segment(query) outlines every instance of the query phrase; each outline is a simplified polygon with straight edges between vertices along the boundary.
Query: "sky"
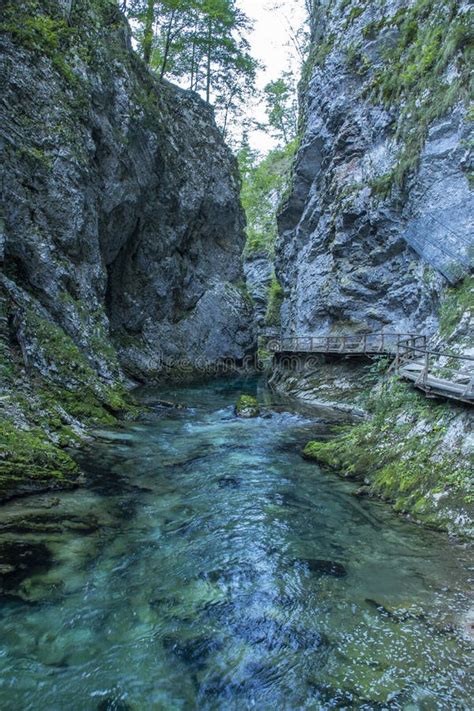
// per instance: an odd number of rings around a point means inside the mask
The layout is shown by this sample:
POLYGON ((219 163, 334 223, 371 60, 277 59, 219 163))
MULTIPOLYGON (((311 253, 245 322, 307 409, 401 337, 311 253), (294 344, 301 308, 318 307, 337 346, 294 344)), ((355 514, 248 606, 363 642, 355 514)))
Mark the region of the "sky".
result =
MULTIPOLYGON (((271 7, 276 4, 276 0, 237 0, 237 4, 254 22, 254 30, 248 38, 251 45, 251 54, 263 63, 267 69, 259 71, 257 79, 258 88, 262 90, 268 82, 278 78, 282 72, 290 70, 294 72, 296 79, 299 79, 300 69, 296 51, 290 40, 290 27, 297 28, 303 24, 305 19, 304 0, 278 0, 279 9, 275 10, 271 7)), ((249 136, 250 143, 253 148, 264 154, 275 146, 275 142, 268 133, 260 131, 253 131, 249 136)), ((265 122, 265 107, 262 101, 257 101, 248 109, 259 122, 265 122)))

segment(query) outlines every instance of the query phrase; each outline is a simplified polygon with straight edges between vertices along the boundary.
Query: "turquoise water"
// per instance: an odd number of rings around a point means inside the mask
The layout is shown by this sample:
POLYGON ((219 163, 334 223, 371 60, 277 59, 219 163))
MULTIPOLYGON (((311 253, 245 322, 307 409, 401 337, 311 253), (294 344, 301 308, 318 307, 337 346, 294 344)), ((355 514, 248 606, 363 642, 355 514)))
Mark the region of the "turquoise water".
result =
MULTIPOLYGON (((468 550, 393 515, 386 505, 353 497, 354 486, 320 470, 300 457, 301 445, 315 432, 327 431, 329 415, 315 422, 307 415, 277 410, 269 417, 240 421, 232 409, 240 393, 257 389, 257 381, 224 381, 166 392, 142 391, 142 396, 150 405, 159 397, 186 404, 186 410, 155 408, 145 422, 128 424, 112 432, 103 432, 84 457, 88 485, 79 491, 45 495, 13 502, 0 510, 0 578, 2 582, 0 656, 0 706, 1 710, 187 709, 404 709, 472 709, 469 664, 472 648, 462 634, 462 620, 470 605, 468 550), (9 567, 8 557, 24 565, 9 567)), ((268 403, 272 397, 259 386, 259 398, 268 403)))

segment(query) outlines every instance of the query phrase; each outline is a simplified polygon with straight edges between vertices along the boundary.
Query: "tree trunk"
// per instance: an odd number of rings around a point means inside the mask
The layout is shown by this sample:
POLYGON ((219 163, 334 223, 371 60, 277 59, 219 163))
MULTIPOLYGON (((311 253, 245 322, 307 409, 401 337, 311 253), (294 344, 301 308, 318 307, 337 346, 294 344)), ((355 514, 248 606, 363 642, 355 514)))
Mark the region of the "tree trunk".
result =
POLYGON ((164 54, 162 65, 160 73, 160 78, 162 79, 166 72, 167 65, 171 43, 171 36, 176 10, 173 10, 171 14, 167 30, 166 36, 166 40, 164 54))
POLYGON ((194 35, 193 37, 192 53, 191 66, 190 88, 192 91, 194 87, 195 66, 196 44, 196 40, 194 35))
POLYGON ((207 103, 210 103, 211 75, 211 60, 212 48, 211 50, 212 42, 212 20, 209 20, 208 33, 207 59, 207 67, 206 90, 206 99, 207 103))
POLYGON ((155 0, 147 0, 147 8, 145 20, 145 24, 143 42, 143 55, 145 63, 149 66, 151 59, 152 48, 153 40, 153 28, 154 18, 155 0))

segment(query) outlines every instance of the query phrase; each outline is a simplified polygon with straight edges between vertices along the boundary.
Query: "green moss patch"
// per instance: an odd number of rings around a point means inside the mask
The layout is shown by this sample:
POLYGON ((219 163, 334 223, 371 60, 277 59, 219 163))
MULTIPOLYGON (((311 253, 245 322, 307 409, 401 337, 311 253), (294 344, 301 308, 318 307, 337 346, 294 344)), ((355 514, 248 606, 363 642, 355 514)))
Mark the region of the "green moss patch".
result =
POLYGON ((237 403, 235 410, 238 417, 247 418, 251 418, 260 416, 260 410, 258 402, 256 398, 252 396, 248 395, 241 395, 237 403))
POLYGON ((99 377, 86 356, 68 334, 29 301, 22 303, 12 302, 7 291, 0 289, 0 411, 1 425, 0 448, 0 499, 45 489, 70 486, 78 472, 78 468, 65 448, 78 445, 89 427, 115 425, 119 416, 136 416, 140 410, 130 399, 124 386, 118 379, 108 382, 99 377), (17 340, 20 332, 22 347, 17 340))
POLYGON ((275 274, 273 274, 268 293, 267 311, 265 317, 266 326, 278 326, 280 323, 280 311, 284 296, 283 290, 275 274))
POLYGON ((410 514, 427 524, 443 529, 452 529, 455 512, 462 513, 464 518, 473 517, 474 489, 472 475, 465 455, 460 450, 461 442, 447 453, 442 442, 449 424, 460 412, 445 403, 432 403, 406 385, 395 380, 387 383, 371 402, 372 419, 346 429, 332 441, 311 441, 305 447, 302 455, 346 477, 363 480, 367 487, 367 492, 390 501, 396 511, 410 514))
POLYGON ((382 52, 383 65, 374 74, 367 90, 369 97, 390 107, 398 107, 399 115, 395 137, 401 143, 402 149, 396 166, 392 172, 383 177, 381 188, 385 189, 395 184, 402 186, 405 178, 417 165, 430 126, 436 119, 441 117, 458 101, 468 101, 470 96, 470 68, 472 64, 473 32, 468 13, 463 13, 455 0, 442 4, 434 3, 430 0, 419 0, 410 7, 400 9, 393 17, 370 23, 365 28, 362 34, 373 39, 385 26, 398 30, 398 38, 395 44, 388 45, 382 52), (456 76, 448 82, 445 77, 449 65, 456 67, 456 76))
POLYGON ((0 499, 16 493, 27 493, 45 488, 57 486, 65 487, 73 485, 76 478, 79 473, 79 468, 69 454, 46 439, 44 433, 39 429, 34 429, 27 431, 17 428, 12 422, 3 421, 0 433, 0 499))
POLYGON ((52 399, 59 403, 74 417, 81 420, 89 420, 94 423, 111 424, 112 420, 111 414, 133 409, 133 405, 127 401, 125 388, 120 383, 108 384, 101 381, 85 356, 69 335, 54 323, 42 317, 32 309, 26 312, 25 333, 29 341, 36 344, 39 353, 43 362, 42 372, 43 380, 52 382, 49 389, 52 399))
POLYGON ((474 315, 474 277, 468 275, 459 286, 447 290, 440 308, 440 333, 445 338, 449 338, 458 325, 464 313, 474 315))

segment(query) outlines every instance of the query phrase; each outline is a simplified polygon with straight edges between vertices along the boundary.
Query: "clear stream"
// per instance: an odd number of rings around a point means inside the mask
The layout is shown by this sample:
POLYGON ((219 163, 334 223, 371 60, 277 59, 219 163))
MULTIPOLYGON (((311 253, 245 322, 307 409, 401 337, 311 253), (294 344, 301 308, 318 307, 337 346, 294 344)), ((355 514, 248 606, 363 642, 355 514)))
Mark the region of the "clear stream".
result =
POLYGON ((329 423, 277 407, 270 417, 240 421, 232 410, 239 394, 259 388, 259 398, 268 402, 273 397, 254 381, 225 380, 168 392, 143 391, 147 403, 166 396, 189 407, 181 410, 156 407, 146 422, 127 424, 112 432, 103 432, 84 458, 90 485, 78 491, 44 495, 16 501, 0 508, 0 578, 2 582, 0 652, 0 710, 45 711, 221 709, 225 711, 307 709, 472 709, 473 688, 469 679, 470 644, 462 635, 462 621, 470 606, 468 549, 393 515, 386 505, 353 497, 354 485, 322 471, 300 457, 301 446, 316 431, 325 431, 329 423))

